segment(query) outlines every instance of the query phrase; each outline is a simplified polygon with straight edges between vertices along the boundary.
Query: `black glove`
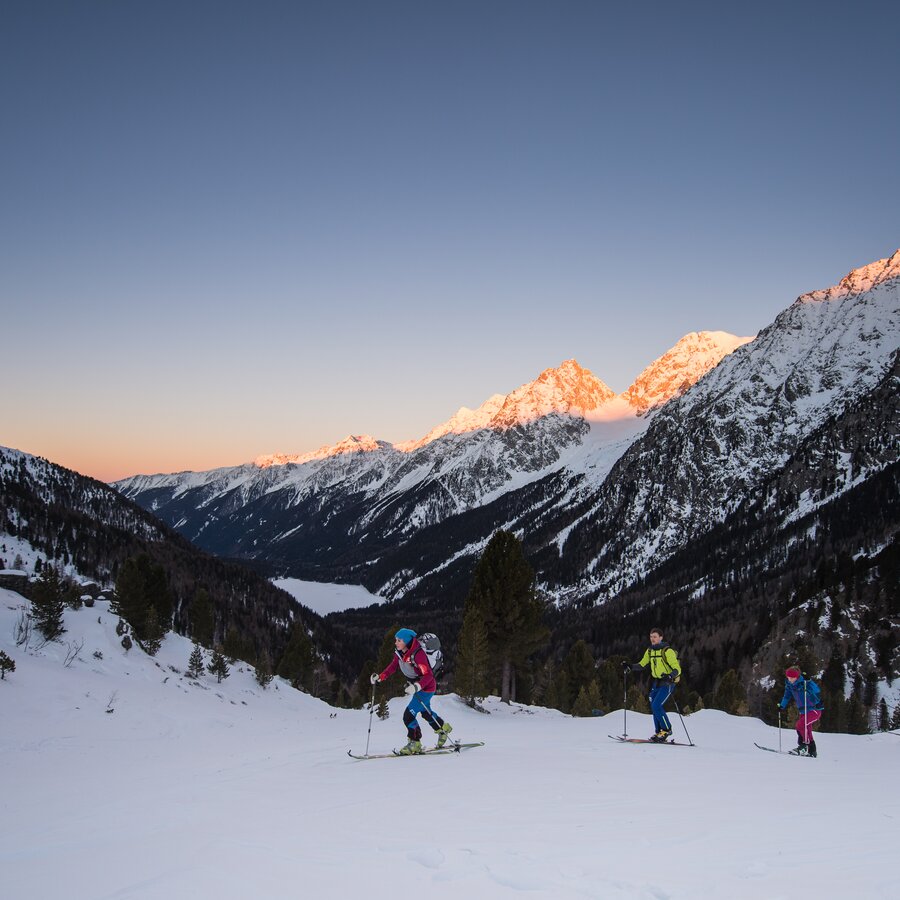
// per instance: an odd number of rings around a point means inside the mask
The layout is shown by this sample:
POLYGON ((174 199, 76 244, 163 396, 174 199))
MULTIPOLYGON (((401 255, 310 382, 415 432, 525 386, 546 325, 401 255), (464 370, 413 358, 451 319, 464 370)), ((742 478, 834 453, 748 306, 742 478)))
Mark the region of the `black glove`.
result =
POLYGON ((780 712, 784 710, 784 708, 780 703, 775 705, 778 712, 780 712))
POLYGON ((626 661, 623 661, 621 665, 624 671, 631 671, 632 667, 632 664, 626 661))

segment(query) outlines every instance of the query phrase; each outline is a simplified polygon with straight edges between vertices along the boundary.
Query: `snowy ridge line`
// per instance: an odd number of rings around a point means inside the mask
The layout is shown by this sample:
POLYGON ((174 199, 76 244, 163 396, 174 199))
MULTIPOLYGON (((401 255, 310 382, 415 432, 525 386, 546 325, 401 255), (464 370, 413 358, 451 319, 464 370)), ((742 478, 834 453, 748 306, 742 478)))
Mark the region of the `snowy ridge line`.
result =
MULTIPOLYGON (((667 457, 687 503, 680 509, 671 502, 657 514, 665 524, 631 545, 628 557, 591 582, 594 588, 608 593, 634 581, 652 558, 663 561, 702 529, 723 521, 764 477, 784 466, 803 437, 876 387, 885 374, 900 343, 900 280, 893 276, 860 294, 823 294, 818 303, 794 303, 751 343, 741 346, 689 390, 657 412, 648 431, 627 450, 608 478, 637 479, 636 471, 655 472, 660 467, 650 454, 667 457), (721 443, 724 435, 731 437, 726 446, 721 443), (702 488, 691 491, 688 481, 702 488)), ((628 501, 627 528, 635 528, 640 502, 628 501)), ((595 557, 594 571, 603 557, 595 557)))

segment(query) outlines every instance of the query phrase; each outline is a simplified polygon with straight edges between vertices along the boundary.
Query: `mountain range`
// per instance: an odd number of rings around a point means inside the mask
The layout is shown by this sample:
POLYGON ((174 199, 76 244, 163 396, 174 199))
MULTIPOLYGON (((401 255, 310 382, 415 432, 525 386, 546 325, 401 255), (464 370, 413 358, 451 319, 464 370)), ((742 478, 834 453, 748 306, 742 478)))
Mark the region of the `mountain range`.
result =
POLYGON ((371 643, 397 620, 420 622, 454 638, 475 562, 494 533, 501 528, 520 536, 541 593, 555 610, 551 656, 584 637, 598 657, 624 652, 654 622, 676 622, 699 690, 714 688, 726 668, 735 668, 747 684, 762 684, 781 654, 799 651, 798 633, 853 691, 871 709, 900 673, 896 650, 900 624, 896 580, 900 515, 900 412, 897 405, 900 344, 900 251, 850 273, 834 287, 801 295, 752 340, 714 332, 688 334, 619 396, 572 359, 506 396, 493 396, 476 410, 463 410, 419 440, 397 445, 361 436, 301 457, 268 457, 244 466, 201 473, 137 476, 115 487, 213 553, 246 559, 271 575, 360 583, 392 602, 330 617, 348 635, 368 634, 371 643))
MULTIPOLYGON (((206 472, 132 477, 115 484, 120 491, 154 513, 198 545, 214 553, 265 562, 280 574, 343 581, 348 560, 353 568, 375 564, 388 548, 400 546, 417 534, 519 490, 553 472, 579 473, 587 482, 599 484, 617 458, 648 427, 652 411, 679 396, 730 353, 750 340, 719 332, 690 333, 646 369, 621 396, 573 359, 541 373, 538 378, 507 395, 493 395, 475 410, 464 408, 420 439, 393 445, 367 435, 351 436, 337 444, 298 456, 272 454, 245 465, 206 472)), ((387 581, 367 585, 386 596, 399 596, 410 588, 393 574, 387 581)))
MULTIPOLYGON (((362 584, 389 602, 327 617, 330 661, 346 683, 355 678, 388 627, 400 621, 440 630, 451 653, 475 562, 498 528, 520 537, 553 626, 549 663, 582 637, 598 658, 633 652, 633 642, 654 623, 674 623, 698 691, 714 690, 724 669, 735 668, 747 685, 762 685, 783 654, 809 653, 810 670, 830 672, 832 691, 872 710, 900 675, 900 548, 900 252, 852 272, 832 288, 801 295, 753 339, 713 332, 692 333, 647 368, 621 395, 571 359, 507 395, 494 395, 474 411, 464 408, 421 438, 394 445, 363 434, 304 455, 273 454, 240 466, 201 472, 133 476, 110 488, 15 451, 5 451, 0 466, 4 532, 24 537, 53 559, 67 554, 106 577, 134 549, 167 547, 154 558, 174 559, 185 594, 206 578, 222 589, 221 622, 243 621, 261 646, 283 646, 293 614, 282 593, 213 568, 208 555, 190 556, 191 545, 275 576, 362 584)), ((324 636, 323 623, 303 613, 309 629, 324 636)))

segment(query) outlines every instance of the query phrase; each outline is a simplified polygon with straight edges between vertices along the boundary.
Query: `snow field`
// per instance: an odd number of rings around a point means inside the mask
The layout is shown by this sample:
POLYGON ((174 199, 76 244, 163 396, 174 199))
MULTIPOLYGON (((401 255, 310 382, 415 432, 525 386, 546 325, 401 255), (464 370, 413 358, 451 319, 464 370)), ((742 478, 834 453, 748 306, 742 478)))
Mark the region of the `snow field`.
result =
MULTIPOLYGON (((452 695, 435 697, 434 708, 454 725, 453 738, 486 741, 485 747, 454 755, 358 762, 345 751, 365 751, 369 712, 336 710, 277 681, 262 691, 246 666, 219 685, 211 675, 194 685, 169 667, 185 670, 192 645, 171 634, 154 660, 135 647, 125 654, 105 604, 67 614, 63 643, 25 651, 13 641, 14 624, 25 601, 11 591, 0 591, 0 647, 16 660, 17 669, 0 684, 0 805, 0 894, 16 900, 79 900, 282 897, 393 899, 399 896, 471 898, 684 898, 880 898, 894 894, 892 866, 900 833, 900 805, 894 783, 900 743, 895 736, 820 735, 818 761, 762 753, 752 742, 777 746, 777 732, 758 721, 706 710, 685 719, 696 748, 621 745, 606 738, 622 732, 622 710, 595 719, 573 719, 557 712, 487 701, 490 716, 471 710, 452 695), (80 656, 66 669, 66 644, 84 638, 80 656)), ((403 699, 396 699, 388 721, 372 720, 370 752, 383 752, 404 742, 403 699)), ((648 717, 628 712, 628 734, 645 737, 653 731, 648 717)), ((794 746, 793 732, 783 732, 784 749, 794 746)))

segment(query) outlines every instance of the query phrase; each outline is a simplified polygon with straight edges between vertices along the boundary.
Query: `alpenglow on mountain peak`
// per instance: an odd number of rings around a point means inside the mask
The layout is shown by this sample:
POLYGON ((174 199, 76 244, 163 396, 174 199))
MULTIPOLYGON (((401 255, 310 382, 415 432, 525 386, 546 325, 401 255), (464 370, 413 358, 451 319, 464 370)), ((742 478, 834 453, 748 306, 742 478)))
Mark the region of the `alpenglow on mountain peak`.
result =
POLYGON ((723 331, 690 332, 681 338, 672 348, 644 369, 622 396, 629 404, 642 412, 657 407, 682 394, 713 368, 725 357, 744 344, 752 341, 754 337, 739 337, 723 331))
POLYGON ((615 407, 614 416, 642 414, 682 394, 726 356, 751 339, 719 331, 703 331, 686 334, 666 353, 648 366, 625 392, 618 394, 574 358, 566 360, 558 366, 545 369, 538 377, 507 394, 495 394, 474 410, 463 406, 448 420, 434 427, 422 438, 391 444, 368 435, 351 435, 334 445, 327 445, 301 455, 277 453, 258 457, 253 463, 260 468, 289 464, 299 465, 349 453, 368 453, 391 449, 404 453, 412 453, 448 435, 462 435, 486 429, 500 431, 524 425, 553 414, 589 419, 600 410, 615 407))

